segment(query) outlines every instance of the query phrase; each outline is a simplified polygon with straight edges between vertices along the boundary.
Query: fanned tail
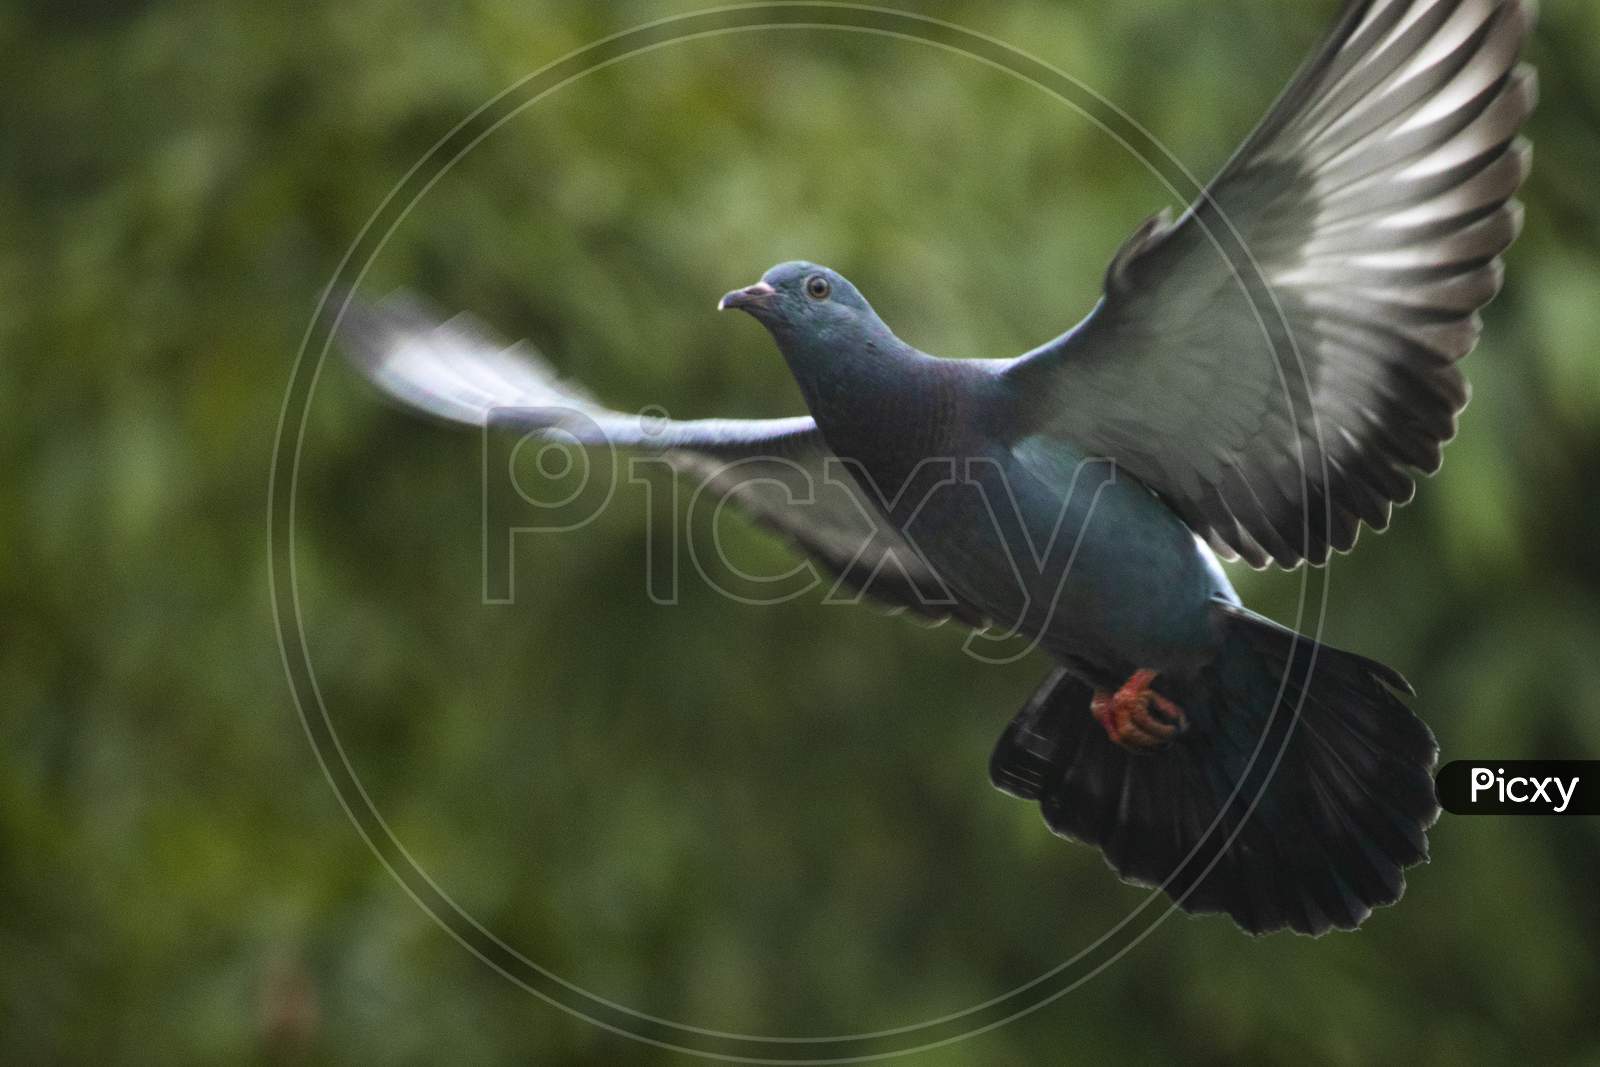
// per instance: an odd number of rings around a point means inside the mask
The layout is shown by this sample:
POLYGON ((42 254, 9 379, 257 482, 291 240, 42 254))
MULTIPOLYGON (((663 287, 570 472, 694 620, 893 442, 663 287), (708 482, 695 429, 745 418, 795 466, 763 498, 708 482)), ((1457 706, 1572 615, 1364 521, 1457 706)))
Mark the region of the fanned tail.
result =
POLYGON ((1190 679, 1156 681, 1156 688, 1186 709, 1191 728, 1165 751, 1138 755, 1112 743, 1088 711, 1091 689, 1064 671, 1054 672, 1002 736, 991 761, 991 779, 1005 792, 1038 802, 1052 831, 1096 846, 1123 879, 1160 886, 1187 912, 1225 912, 1251 934, 1287 928, 1311 935, 1359 926, 1375 907, 1393 903, 1404 893, 1403 869, 1427 859, 1426 831, 1438 815, 1431 775, 1438 751, 1430 730, 1397 696, 1410 688, 1396 672, 1374 661, 1324 646, 1234 605, 1222 605, 1226 638, 1215 661, 1190 679))

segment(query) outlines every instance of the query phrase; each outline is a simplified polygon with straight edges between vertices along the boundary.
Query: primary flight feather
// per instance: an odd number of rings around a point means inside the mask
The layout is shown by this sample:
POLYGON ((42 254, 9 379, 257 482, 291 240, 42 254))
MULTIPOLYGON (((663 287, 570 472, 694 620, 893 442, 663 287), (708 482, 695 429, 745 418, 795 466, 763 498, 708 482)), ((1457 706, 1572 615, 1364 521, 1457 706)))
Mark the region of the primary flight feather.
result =
POLYGON ((1013 360, 938 360, 902 342, 843 276, 807 262, 784 263, 721 301, 765 325, 798 382, 811 416, 772 420, 655 421, 610 411, 554 376, 528 349, 505 348, 463 317, 438 325, 406 300, 346 305, 340 334, 356 366, 398 401, 457 423, 511 425, 584 443, 650 451, 724 495, 866 595, 921 615, 1023 635, 1059 663, 995 746, 989 769, 997 787, 1039 803, 1051 830, 1096 845, 1124 879, 1160 886, 1189 912, 1225 912, 1247 931, 1351 929, 1403 892, 1403 869, 1427 857, 1426 831, 1435 818, 1433 735, 1402 701, 1410 687, 1383 664, 1318 644, 1245 609, 1213 554, 1291 568, 1351 548, 1363 523, 1381 530, 1414 492, 1414 474, 1433 472, 1469 393, 1456 362, 1472 348, 1521 217, 1513 196, 1529 169, 1519 131, 1534 103, 1534 75, 1517 61, 1533 15, 1521 0, 1360 0, 1347 5, 1331 34, 1196 203, 1178 219, 1146 222, 1113 258, 1100 304, 1063 336, 1013 360))

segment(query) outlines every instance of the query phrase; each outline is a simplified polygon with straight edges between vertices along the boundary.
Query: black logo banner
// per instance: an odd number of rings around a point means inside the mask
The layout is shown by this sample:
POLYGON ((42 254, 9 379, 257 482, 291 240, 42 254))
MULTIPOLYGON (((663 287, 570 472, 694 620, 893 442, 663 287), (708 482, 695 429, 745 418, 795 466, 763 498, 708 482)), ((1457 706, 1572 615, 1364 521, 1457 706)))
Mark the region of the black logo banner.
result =
POLYGON ((1436 775, 1436 792, 1441 807, 1455 814, 1586 815, 1600 814, 1600 761, 1456 760, 1445 765, 1436 775))

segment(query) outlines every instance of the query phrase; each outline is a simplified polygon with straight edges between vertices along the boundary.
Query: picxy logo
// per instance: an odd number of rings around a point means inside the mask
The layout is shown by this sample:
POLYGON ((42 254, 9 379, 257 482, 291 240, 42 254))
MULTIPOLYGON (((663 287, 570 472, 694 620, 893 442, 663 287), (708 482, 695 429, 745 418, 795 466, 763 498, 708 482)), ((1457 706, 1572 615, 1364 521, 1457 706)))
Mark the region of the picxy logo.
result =
POLYGON ((1530 761, 1472 760, 1448 763, 1436 776, 1436 791, 1442 808, 1457 814, 1540 814, 1575 815, 1600 813, 1600 790, 1593 784, 1600 781, 1600 761, 1530 761))
POLYGON ((1576 775, 1564 783, 1558 778, 1505 777, 1503 767, 1492 771, 1486 767, 1474 767, 1471 772, 1471 798, 1475 803, 1483 791, 1495 789, 1500 800, 1516 803, 1551 803, 1551 791, 1560 792, 1560 803, 1552 809, 1557 814, 1565 811, 1580 781, 1576 775))

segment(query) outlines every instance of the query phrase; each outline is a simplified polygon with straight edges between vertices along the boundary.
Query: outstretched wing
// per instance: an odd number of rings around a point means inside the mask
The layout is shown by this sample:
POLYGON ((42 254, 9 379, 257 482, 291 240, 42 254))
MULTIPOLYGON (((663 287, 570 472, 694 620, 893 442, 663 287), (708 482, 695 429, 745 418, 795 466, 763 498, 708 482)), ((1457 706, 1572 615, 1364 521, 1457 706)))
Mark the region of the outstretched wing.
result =
POLYGON ((1262 567, 1269 559, 1289 568, 1354 546, 1362 521, 1380 531, 1415 491, 1412 471, 1435 472, 1469 391, 1456 362, 1473 348, 1481 326, 1476 312, 1499 291, 1502 253, 1518 233, 1522 214, 1512 197, 1528 171, 1529 152, 1517 133, 1535 103, 1534 73, 1516 62, 1533 17, 1524 0, 1360 0, 1348 4, 1333 33, 1199 200, 1175 223, 1153 218, 1131 238, 1111 263, 1101 304, 1076 329, 1016 361, 1006 372, 1035 401, 1029 431, 1057 435, 1116 460, 1159 494, 1220 552, 1262 567))
POLYGON ((883 517, 829 450, 810 417, 761 420, 669 420, 622 414, 599 405, 576 386, 561 381, 526 344, 503 346, 464 314, 440 323, 409 298, 395 296, 375 306, 353 298, 345 307, 337 332, 343 351, 367 379, 405 406, 453 422, 476 426, 496 425, 549 434, 553 440, 655 453, 711 492, 738 505, 758 524, 784 537, 855 590, 933 621, 954 617, 978 626, 978 615, 954 599, 913 546, 883 517))

